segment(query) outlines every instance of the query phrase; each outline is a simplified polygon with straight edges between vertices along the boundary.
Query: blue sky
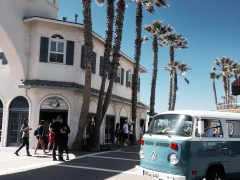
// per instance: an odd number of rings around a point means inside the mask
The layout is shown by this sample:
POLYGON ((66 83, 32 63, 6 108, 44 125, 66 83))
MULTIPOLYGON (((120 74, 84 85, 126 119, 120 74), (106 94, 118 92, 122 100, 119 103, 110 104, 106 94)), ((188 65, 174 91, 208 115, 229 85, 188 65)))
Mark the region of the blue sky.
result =
MULTIPOLYGON (((240 13, 239 9, 240 1, 236 0, 172 0, 168 0, 170 7, 166 9, 156 9, 155 13, 151 14, 144 11, 143 25, 150 24, 155 20, 160 20, 167 24, 171 25, 175 29, 176 33, 181 34, 189 40, 189 49, 175 50, 175 60, 179 60, 189 65, 192 70, 186 75, 190 82, 188 86, 181 77, 179 79, 179 88, 177 95, 176 109, 190 109, 215 110, 212 86, 212 82, 209 77, 210 72, 216 57, 228 56, 238 61, 240 56, 239 46, 240 38, 239 34, 240 30, 240 25, 239 21, 240 13)), ((166 47, 159 47, 159 68, 156 95, 156 99, 155 112, 167 111, 169 84, 169 74, 162 69, 169 62, 169 49, 166 47)), ((148 69, 147 73, 141 75, 141 101, 146 104, 149 104, 152 72, 152 54, 151 41, 144 43, 142 47, 141 65, 148 69)), ((128 2, 128 7, 126 11, 125 18, 122 46, 121 50, 132 58, 134 57, 135 23, 135 4, 128 2)), ((74 15, 79 13, 79 23, 83 20, 81 0, 59 0, 59 20, 64 16, 70 21, 74 21, 74 15)), ((106 16, 106 6, 99 7, 93 0, 92 6, 93 26, 94 31, 105 38, 106 16)), ((221 96, 223 96, 223 91, 222 82, 218 79, 217 86, 218 99, 221 101, 221 96)), ((142 35, 149 35, 144 29, 142 35)))

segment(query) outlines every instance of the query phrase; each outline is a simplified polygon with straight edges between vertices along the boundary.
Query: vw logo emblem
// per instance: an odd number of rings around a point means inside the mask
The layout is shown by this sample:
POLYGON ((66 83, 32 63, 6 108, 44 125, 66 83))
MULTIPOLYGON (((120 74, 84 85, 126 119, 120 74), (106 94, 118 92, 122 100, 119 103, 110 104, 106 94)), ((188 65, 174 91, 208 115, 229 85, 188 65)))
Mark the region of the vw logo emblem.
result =
POLYGON ((152 152, 151 158, 154 162, 157 158, 157 154, 154 152, 152 152))

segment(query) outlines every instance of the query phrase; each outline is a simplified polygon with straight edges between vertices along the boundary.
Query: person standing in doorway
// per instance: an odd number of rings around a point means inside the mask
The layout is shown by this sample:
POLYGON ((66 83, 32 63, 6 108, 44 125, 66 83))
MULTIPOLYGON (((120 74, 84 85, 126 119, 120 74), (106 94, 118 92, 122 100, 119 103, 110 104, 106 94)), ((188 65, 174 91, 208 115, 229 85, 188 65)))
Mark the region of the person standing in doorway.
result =
POLYGON ((53 129, 54 134, 55 134, 53 150, 53 161, 56 161, 57 160, 56 155, 56 151, 58 148, 58 156, 59 156, 58 160, 60 161, 64 161, 63 156, 63 145, 62 134, 64 133, 62 121, 62 117, 60 116, 59 116, 55 119, 57 120, 53 123, 52 123, 50 128, 53 129))
POLYGON ((26 146, 26 148, 27 156, 31 156, 30 152, 29 151, 29 131, 33 129, 29 127, 28 123, 28 119, 24 119, 24 122, 21 127, 22 137, 22 144, 15 152, 15 153, 18 157, 20 155, 18 154, 21 149, 25 146, 26 146))

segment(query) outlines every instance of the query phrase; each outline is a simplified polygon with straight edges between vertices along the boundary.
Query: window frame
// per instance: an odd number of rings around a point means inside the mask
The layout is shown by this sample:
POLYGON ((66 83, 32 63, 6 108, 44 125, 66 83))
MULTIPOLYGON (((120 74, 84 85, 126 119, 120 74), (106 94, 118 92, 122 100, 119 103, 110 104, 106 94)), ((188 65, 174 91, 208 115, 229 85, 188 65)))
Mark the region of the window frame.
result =
POLYGON ((48 63, 57 64, 62 64, 66 65, 66 51, 67 45, 65 44, 67 44, 65 39, 64 39, 62 35, 58 34, 56 34, 52 35, 49 39, 49 43, 48 58, 48 63), (62 62, 55 61, 51 61, 51 54, 55 54, 62 55, 63 57, 62 62), (60 43, 63 43, 63 52, 58 52, 58 48, 60 43), (56 51, 52 51, 52 42, 55 42, 56 44, 56 48, 55 46, 56 51))

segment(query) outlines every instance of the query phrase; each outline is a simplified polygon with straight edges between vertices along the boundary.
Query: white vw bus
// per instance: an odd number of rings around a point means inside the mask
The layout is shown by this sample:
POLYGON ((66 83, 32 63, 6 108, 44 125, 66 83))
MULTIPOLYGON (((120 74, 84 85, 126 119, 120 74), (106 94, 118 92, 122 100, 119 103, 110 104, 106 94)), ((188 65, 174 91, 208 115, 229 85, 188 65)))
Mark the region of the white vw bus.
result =
POLYGON ((211 111, 188 111, 171 111, 159 114, 154 117, 150 125, 148 130, 141 141, 141 148, 139 153, 141 162, 139 166, 136 167, 137 171, 143 175, 154 177, 155 179, 166 180, 200 180, 204 179, 209 180, 219 180, 237 178, 235 179, 240 179, 240 114, 211 111))

